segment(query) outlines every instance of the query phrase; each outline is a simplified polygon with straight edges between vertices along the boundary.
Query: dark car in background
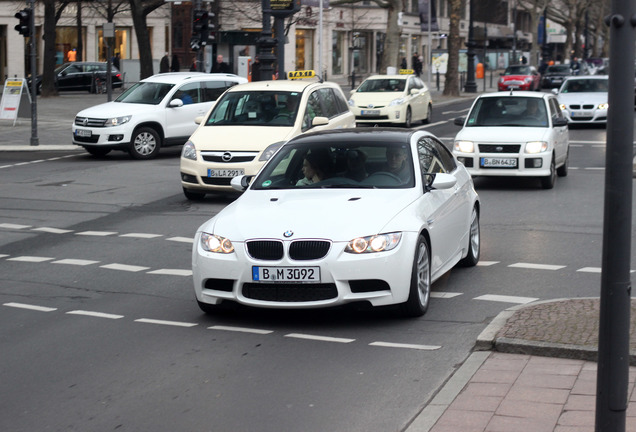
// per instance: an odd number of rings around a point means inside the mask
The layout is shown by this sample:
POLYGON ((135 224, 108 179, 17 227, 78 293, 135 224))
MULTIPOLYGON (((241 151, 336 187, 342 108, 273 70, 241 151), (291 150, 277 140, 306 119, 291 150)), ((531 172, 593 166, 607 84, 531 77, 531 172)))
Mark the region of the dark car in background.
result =
MULTIPOLYGON (((91 92, 95 92, 98 86, 95 84, 105 83, 107 75, 107 62, 69 62, 55 67, 55 84, 58 91, 77 91, 85 90, 91 92)), ((122 75, 118 69, 111 65, 112 88, 121 88, 123 84, 122 75)), ((42 83, 42 76, 38 74, 36 84, 38 95, 41 91, 42 83)))
POLYGON ((548 66, 542 76, 542 80, 541 85, 542 88, 551 88, 560 87, 561 85, 567 77, 572 75, 572 71, 569 65, 560 64, 558 65, 554 65, 548 66))

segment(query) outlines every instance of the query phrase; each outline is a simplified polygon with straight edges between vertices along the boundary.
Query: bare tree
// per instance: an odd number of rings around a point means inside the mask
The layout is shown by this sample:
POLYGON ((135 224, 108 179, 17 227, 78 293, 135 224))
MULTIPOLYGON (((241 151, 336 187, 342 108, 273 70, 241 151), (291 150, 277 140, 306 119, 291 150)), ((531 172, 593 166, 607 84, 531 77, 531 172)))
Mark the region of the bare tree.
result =
POLYGON ((129 0, 131 9, 131 14, 138 42, 138 46, 140 57, 140 80, 153 75, 152 53, 149 34, 146 19, 148 14, 166 4, 164 0, 129 0))
POLYGON ((445 77, 445 82, 443 94, 449 96, 458 96, 460 91, 459 86, 459 51, 462 41, 459 30, 460 24, 461 12, 463 5, 462 0, 449 0, 449 23, 448 46, 448 56, 447 71, 445 77))
POLYGON ((45 97, 57 95, 57 90, 55 86, 56 46, 56 27, 62 13, 71 1, 42 0, 44 7, 44 14, 43 35, 44 41, 43 70, 41 86, 41 95, 45 97))

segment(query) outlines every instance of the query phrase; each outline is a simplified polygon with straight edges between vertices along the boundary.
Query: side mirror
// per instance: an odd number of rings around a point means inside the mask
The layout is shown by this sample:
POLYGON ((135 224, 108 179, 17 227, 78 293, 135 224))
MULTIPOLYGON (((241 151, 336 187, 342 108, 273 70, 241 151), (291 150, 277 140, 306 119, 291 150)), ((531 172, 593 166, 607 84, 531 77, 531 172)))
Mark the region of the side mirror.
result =
POLYGON ((426 186, 426 190, 442 190, 449 189, 455 186, 457 182, 456 177, 451 174, 445 173, 438 173, 434 174, 424 174, 424 181, 426 186))
POLYGON ((413 95, 415 95, 419 93, 419 89, 415 88, 414 88, 410 90, 410 94, 413 95))
POLYGON ((555 88, 551 89, 551 92, 556 95, 558 95, 558 91, 559 92, 558 88, 555 88))
POLYGON ((197 116, 199 117, 195 117, 194 122, 194 123, 198 125, 202 123, 203 122, 203 118, 205 117, 202 116, 197 116))
POLYGON ((178 99, 173 99, 170 101, 168 106, 172 108, 175 108, 180 107, 184 105, 183 101, 181 99, 177 98, 178 99))
POLYGON ((466 118, 466 117, 461 116, 463 117, 458 117, 454 119, 454 124, 459 126, 463 126, 465 122, 466 118))
POLYGON ((234 177, 231 179, 230 184, 232 188, 238 191, 242 192, 248 188, 254 176, 248 175, 239 175, 241 176, 234 177))
POLYGON ((327 117, 317 116, 318 117, 314 117, 312 121, 312 127, 324 125, 326 125, 329 123, 329 119, 327 117))
POLYGON ((568 124, 568 122, 566 118, 562 117, 553 120, 553 126, 556 127, 560 127, 567 126, 568 124))

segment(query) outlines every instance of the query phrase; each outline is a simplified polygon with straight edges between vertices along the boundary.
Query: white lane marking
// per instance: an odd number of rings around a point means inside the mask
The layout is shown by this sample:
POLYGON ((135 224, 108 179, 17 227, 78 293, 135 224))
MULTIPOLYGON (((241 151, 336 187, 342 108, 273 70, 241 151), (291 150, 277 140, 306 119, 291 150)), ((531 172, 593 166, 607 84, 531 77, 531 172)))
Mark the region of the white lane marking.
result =
POLYGON ((141 233, 128 233, 126 234, 121 234, 120 237, 142 238, 148 239, 153 238, 160 237, 164 236, 159 234, 141 233))
POLYGON ((193 327, 199 325, 196 323, 191 323, 171 321, 159 320, 151 319, 147 319, 143 318, 145 319, 138 319, 134 321, 136 322, 153 324, 164 325, 182 327, 193 327))
POLYGON ((114 264, 109 264, 101 266, 99 267, 103 268, 115 270, 125 271, 132 272, 137 272, 142 271, 149 270, 149 267, 134 266, 130 265, 121 264, 113 263, 114 264))
POLYGON ((598 273, 601 273, 602 269, 603 268, 597 267, 583 267, 585 268, 578 269, 577 272, 598 273))
POLYGON ((181 237, 170 237, 172 238, 167 238, 166 240, 178 242, 191 243, 193 243, 194 239, 193 238, 181 237))
POLYGON ((32 230, 35 231, 45 232, 57 234, 62 234, 72 232, 72 230, 61 229, 57 228, 47 227, 41 227, 37 228, 33 228, 32 230))
POLYGON ((45 307, 33 305, 19 303, 9 302, 11 303, 6 303, 2 305, 9 307, 27 309, 36 311, 49 312, 54 311, 57 309, 55 308, 45 307))
POLYGON ((447 121, 438 121, 440 122, 430 123, 420 127, 417 128, 419 129, 423 129, 435 126, 442 124, 445 124, 449 122, 447 121))
POLYGON ((167 275, 182 276, 192 276, 192 270, 178 269, 157 269, 159 270, 155 270, 147 272, 147 274, 167 275))
POLYGON ((542 264, 530 263, 526 263, 520 262, 522 263, 517 263, 509 265, 508 267, 515 268, 537 269, 540 270, 551 270, 553 271, 561 269, 566 267, 567 266, 557 265, 542 264))
POLYGON ((2 258, 10 256, 11 255, 5 254, 0 254, 0 258, 2 258))
POLYGON ((585 170, 594 171, 600 171, 605 170, 605 167, 587 167, 583 169, 585 170))
POLYGON ((225 331, 238 332, 258 334, 262 334, 262 335, 274 333, 270 330, 265 330, 249 328, 237 327, 226 326, 222 326, 216 325, 218 326, 213 326, 207 328, 213 330, 225 331))
POLYGON ((515 296, 491 295, 485 295, 479 296, 474 298, 474 300, 480 300, 500 302, 519 304, 525 304, 540 300, 537 298, 523 297, 515 296))
POLYGON ((350 343, 355 341, 355 339, 339 338, 322 336, 303 334, 295 333, 291 333, 284 336, 285 337, 312 340, 328 342, 343 343, 350 343))
POLYGON ((0 228, 13 229, 22 229, 28 228, 32 227, 29 225, 23 225, 7 223, 2 223, 1 225, 0 223, 0 228))
POLYGON ((431 292, 430 294, 431 298, 451 298, 459 296, 463 294, 464 293, 448 292, 431 292))
POLYGON ((500 263, 500 261, 479 261, 477 264, 477 266, 491 266, 500 263))
POLYGON ((431 351, 433 350, 437 350, 441 348, 441 346, 424 345, 412 344, 405 344, 397 343, 383 342, 377 341, 379 342, 374 342, 369 344, 370 346, 374 346, 394 348, 416 349, 417 350, 427 350, 431 351))
POLYGON ((18 256, 20 257, 9 258, 6 260, 12 261, 29 262, 33 262, 33 263, 49 261, 54 259, 53 257, 49 257, 29 256, 18 256))
POLYGON ((56 264, 74 265, 83 266, 90 265, 99 263, 99 261, 88 260, 78 259, 62 259, 60 260, 54 261, 51 263, 56 264))
POLYGON ((469 110, 469 108, 464 108, 466 109, 459 110, 455 110, 443 111, 442 113, 443 115, 454 114, 466 112, 470 111, 469 110))
POLYGON ((101 236, 101 237, 105 236, 109 236, 113 235, 118 234, 117 232, 97 231, 85 231, 81 232, 77 232, 76 235, 89 236, 101 236))
POLYGON ((120 319, 124 317, 125 316, 121 315, 110 314, 98 312, 79 310, 76 310, 72 311, 66 312, 66 314, 78 315, 96 317, 100 318, 113 319, 120 319))

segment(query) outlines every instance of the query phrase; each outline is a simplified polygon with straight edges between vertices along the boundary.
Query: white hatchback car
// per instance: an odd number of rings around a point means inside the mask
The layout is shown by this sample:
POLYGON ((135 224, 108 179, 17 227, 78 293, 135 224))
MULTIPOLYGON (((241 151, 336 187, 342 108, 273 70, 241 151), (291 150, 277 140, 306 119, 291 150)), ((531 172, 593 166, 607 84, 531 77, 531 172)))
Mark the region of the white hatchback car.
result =
POLYGON ((381 125, 401 124, 409 128, 416 122, 430 123, 432 114, 433 106, 430 93, 426 85, 415 75, 401 74, 403 75, 374 75, 363 81, 357 89, 351 91, 349 103, 358 124, 381 125))
POLYGON ((112 150, 128 151, 134 159, 150 159, 156 157, 161 147, 184 144, 197 127, 195 119, 208 111, 220 95, 229 88, 241 83, 246 83, 247 79, 231 74, 212 74, 192 72, 175 72, 155 75, 139 82, 124 92, 113 101, 87 108, 78 113, 72 126, 73 144, 81 146, 89 153, 96 156, 104 156, 112 150))
POLYGON ((455 124, 464 126, 455 138, 453 152, 472 176, 539 177, 543 188, 550 189, 555 185, 556 175, 566 176, 568 167, 569 136, 567 122, 554 95, 549 93, 540 93, 524 91, 507 93, 499 92, 480 95, 474 102, 467 117, 455 118, 455 124))
POLYGON ((202 199, 207 192, 236 192, 230 185, 230 180, 238 175, 255 175, 265 162, 289 139, 306 132, 355 127, 355 117, 348 107, 343 93, 339 85, 314 79, 304 80, 283 80, 254 82, 233 87, 219 99, 210 113, 200 120, 201 124, 183 147, 180 163, 181 182, 185 196, 192 200, 202 199))

